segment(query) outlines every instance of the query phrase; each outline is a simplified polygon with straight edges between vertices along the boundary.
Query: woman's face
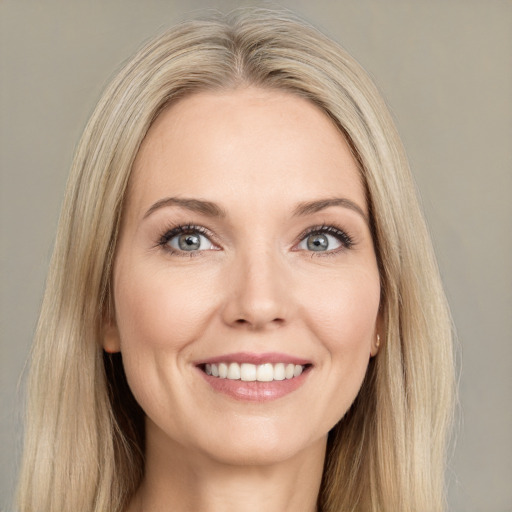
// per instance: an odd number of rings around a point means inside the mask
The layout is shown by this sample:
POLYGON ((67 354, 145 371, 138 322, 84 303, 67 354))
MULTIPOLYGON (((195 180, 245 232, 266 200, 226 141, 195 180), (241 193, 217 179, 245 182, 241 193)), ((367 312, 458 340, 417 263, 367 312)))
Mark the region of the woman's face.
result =
POLYGON ((106 330, 104 345, 107 351, 121 351, 129 386, 147 416, 147 440, 159 438, 209 458, 230 463, 261 463, 284 460, 320 442, 345 413, 359 391, 376 340, 380 291, 379 276, 368 220, 368 210, 358 169, 344 138, 323 112, 306 100, 290 93, 252 88, 214 93, 200 93, 187 97, 163 112, 148 132, 134 164, 114 268, 115 318, 106 330))

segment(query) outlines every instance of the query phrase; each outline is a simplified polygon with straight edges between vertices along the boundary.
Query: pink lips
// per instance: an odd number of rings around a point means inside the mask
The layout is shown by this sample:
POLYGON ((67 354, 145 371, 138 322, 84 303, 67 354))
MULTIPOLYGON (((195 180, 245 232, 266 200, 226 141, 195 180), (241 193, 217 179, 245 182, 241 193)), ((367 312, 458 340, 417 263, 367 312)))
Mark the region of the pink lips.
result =
POLYGON ((195 364, 200 374, 215 391, 226 395, 236 400, 254 402, 263 402, 275 400, 285 396, 299 388, 308 378, 311 368, 311 361, 286 354, 272 352, 260 354, 246 353, 233 353, 197 361, 195 364), (288 379, 268 382, 235 380, 207 375, 204 370, 205 364, 233 363, 232 362, 258 365, 266 363, 282 363, 306 366, 301 375, 288 379))

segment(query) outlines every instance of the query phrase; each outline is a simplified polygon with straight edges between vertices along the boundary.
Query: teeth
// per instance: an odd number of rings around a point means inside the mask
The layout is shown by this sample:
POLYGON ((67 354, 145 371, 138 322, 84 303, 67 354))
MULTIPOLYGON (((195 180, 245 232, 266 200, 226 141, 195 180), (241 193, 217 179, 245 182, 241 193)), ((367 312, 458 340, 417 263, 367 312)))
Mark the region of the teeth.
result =
POLYGON ((274 380, 274 369, 272 364, 264 364, 258 366, 256 372, 256 380, 260 381, 261 382, 268 382, 274 380))
POLYGON ((240 366, 241 381, 255 381, 257 376, 257 370, 256 365, 244 363, 240 366))
POLYGON ((257 365, 246 363, 239 364, 232 362, 233 363, 205 364, 205 374, 224 379, 233 380, 268 382, 276 380, 280 381, 300 376, 304 370, 304 366, 291 364, 280 363, 274 364, 268 363, 257 365))
POLYGON ((220 363, 218 369, 220 379, 221 378, 227 378, 228 372, 228 368, 227 364, 223 363, 220 363))
POLYGON ((305 368, 301 365, 295 365, 294 373, 294 377, 297 377, 301 375, 304 369, 305 368))
POLYGON ((231 380, 239 380, 241 376, 240 367, 237 363, 231 363, 228 368, 228 371, 227 378, 231 380))
POLYGON ((275 363, 273 370, 274 370, 273 375, 273 380, 279 380, 277 381, 284 380, 285 378, 285 367, 284 363, 277 363, 276 365, 275 363))

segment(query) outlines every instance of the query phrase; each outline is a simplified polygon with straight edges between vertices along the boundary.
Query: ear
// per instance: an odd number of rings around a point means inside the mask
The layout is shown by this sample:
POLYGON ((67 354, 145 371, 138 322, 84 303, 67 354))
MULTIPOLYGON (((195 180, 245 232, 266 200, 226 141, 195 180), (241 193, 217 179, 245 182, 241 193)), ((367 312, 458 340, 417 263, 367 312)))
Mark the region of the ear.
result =
POLYGON ((375 326, 375 330, 371 346, 370 355, 373 358, 378 352, 383 343, 384 329, 384 323, 382 320, 382 314, 380 311, 375 326))
POLYGON ((108 353, 115 353, 120 352, 120 339, 118 327, 116 322, 114 318, 105 319, 103 327, 102 340, 103 349, 108 353))

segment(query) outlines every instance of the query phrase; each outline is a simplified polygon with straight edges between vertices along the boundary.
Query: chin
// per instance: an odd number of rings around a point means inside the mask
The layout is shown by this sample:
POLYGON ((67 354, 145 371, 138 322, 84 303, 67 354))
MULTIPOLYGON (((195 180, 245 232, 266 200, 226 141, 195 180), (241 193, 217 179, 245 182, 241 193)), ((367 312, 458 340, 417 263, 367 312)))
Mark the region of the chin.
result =
POLYGON ((210 458, 224 464, 246 466, 270 466, 288 461, 311 449, 324 449, 327 438, 327 433, 316 437, 299 436, 295 429, 284 429, 280 431, 254 428, 250 430, 233 432, 229 430, 217 437, 214 444, 208 443, 205 450, 210 458), (290 437, 290 432, 294 433, 290 437))

